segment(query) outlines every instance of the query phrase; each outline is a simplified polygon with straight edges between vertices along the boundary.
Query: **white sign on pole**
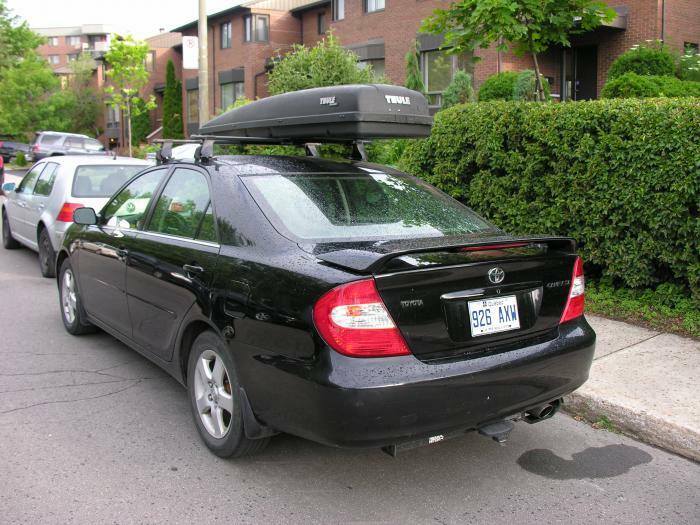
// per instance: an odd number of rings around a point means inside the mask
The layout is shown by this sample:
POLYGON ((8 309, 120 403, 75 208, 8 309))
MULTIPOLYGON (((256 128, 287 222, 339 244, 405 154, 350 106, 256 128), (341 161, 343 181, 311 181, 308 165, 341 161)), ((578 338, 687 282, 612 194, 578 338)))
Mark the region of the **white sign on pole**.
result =
POLYGON ((183 54, 183 69, 199 69, 198 46, 198 36, 182 36, 183 54))

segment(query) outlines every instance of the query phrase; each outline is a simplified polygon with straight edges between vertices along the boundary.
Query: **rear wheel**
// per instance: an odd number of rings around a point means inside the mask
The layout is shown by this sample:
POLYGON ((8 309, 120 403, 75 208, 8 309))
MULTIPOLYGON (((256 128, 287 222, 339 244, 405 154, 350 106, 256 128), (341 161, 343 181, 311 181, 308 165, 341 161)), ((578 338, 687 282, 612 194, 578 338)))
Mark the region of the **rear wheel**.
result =
POLYGON ((203 441, 214 454, 221 457, 239 457, 251 455, 261 451, 269 442, 269 438, 254 440, 245 437, 239 391, 239 386, 232 360, 226 347, 217 335, 208 331, 198 336, 194 342, 189 356, 187 385, 195 424, 203 441))
POLYGON ((46 228, 42 228, 39 234, 38 240, 40 269, 42 276, 49 278, 55 277, 55 252, 52 246, 50 238, 46 228))
POLYGON ((17 249, 20 245, 13 237, 11 231, 6 211, 3 208, 2 215, 2 227, 3 247, 6 249, 17 249))
POLYGON ((74 273, 68 259, 62 263, 60 270, 59 293, 59 299, 63 323, 67 331, 73 335, 79 335, 96 332, 96 327, 87 320, 87 316, 82 305, 74 273))

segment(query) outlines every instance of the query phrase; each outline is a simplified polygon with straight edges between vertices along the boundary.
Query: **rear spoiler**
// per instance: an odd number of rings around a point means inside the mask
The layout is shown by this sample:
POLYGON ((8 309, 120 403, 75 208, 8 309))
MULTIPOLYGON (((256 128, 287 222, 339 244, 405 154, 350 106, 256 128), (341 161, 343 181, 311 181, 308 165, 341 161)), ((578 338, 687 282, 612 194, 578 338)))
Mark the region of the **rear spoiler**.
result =
POLYGON ((377 244, 361 248, 350 248, 315 254, 316 258, 330 265, 355 272, 371 274, 379 272, 391 259, 406 255, 439 251, 452 251, 464 248, 475 248, 493 246, 501 249, 524 244, 546 244, 549 249, 573 254, 576 250, 576 243, 574 238, 554 236, 502 236, 464 242, 445 242, 445 238, 434 238, 414 240, 391 241, 383 244, 377 244))

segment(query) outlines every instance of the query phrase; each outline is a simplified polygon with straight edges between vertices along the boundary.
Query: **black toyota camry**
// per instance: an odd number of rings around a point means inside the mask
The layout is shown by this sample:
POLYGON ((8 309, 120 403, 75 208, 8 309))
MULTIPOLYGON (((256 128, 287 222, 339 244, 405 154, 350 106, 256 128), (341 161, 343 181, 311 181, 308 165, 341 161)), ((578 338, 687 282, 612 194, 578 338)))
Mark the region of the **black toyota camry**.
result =
POLYGON ((120 189, 99 213, 87 208, 77 210, 57 260, 61 312, 66 329, 76 336, 99 327, 157 363, 187 387, 196 426, 206 445, 219 456, 240 456, 260 450, 275 433, 286 432, 330 445, 349 447, 383 447, 390 452, 436 442, 473 429, 500 440, 505 439, 515 419, 537 422, 552 416, 563 398, 587 380, 596 337, 583 316, 584 286, 582 263, 570 239, 558 237, 512 237, 423 181, 390 168, 359 161, 332 161, 315 157, 199 155, 195 164, 169 161, 140 173, 120 189))

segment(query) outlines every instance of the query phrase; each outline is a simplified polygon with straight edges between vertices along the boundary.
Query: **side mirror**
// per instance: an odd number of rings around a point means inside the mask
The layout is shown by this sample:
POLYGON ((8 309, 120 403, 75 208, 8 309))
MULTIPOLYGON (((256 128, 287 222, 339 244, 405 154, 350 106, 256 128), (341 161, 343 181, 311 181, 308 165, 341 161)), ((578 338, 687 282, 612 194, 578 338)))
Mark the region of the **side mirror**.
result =
POLYGON ((97 216, 93 208, 85 207, 87 208, 79 208, 73 211, 73 222, 80 225, 96 225, 98 221, 97 220, 97 216))
POLYGON ((7 182, 2 185, 2 189, 4 193, 10 193, 14 191, 17 185, 13 182, 7 182))

